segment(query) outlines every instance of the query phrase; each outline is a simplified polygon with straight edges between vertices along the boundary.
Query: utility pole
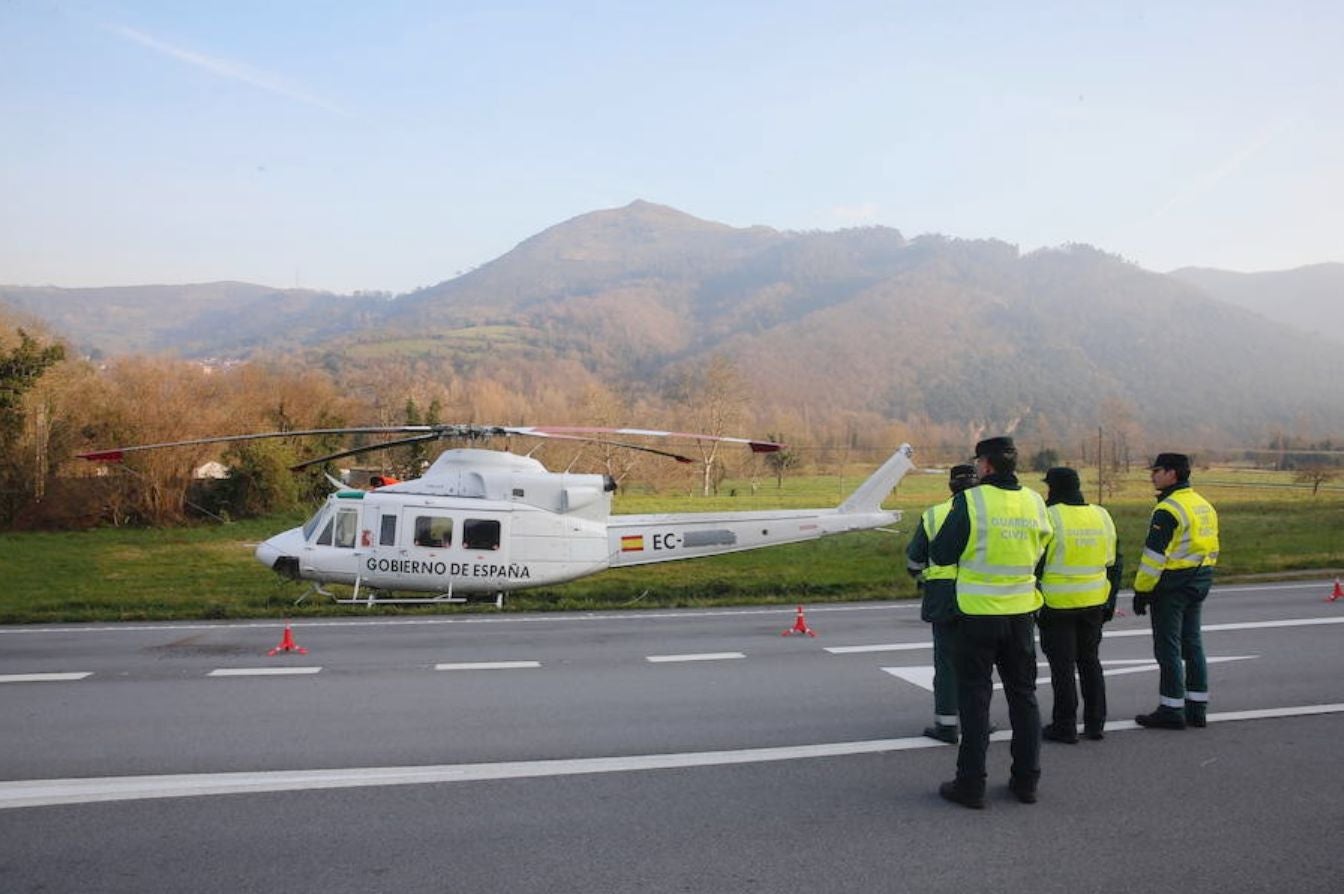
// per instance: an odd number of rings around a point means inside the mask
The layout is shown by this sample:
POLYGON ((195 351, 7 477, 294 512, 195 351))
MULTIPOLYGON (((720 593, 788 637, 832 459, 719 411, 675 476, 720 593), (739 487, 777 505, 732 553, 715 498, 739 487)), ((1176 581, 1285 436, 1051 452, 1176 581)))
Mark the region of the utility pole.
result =
POLYGON ((1103 434, 1103 430, 1100 425, 1098 428, 1097 445, 1098 491, 1098 505, 1102 504, 1103 478, 1102 454, 1103 434))

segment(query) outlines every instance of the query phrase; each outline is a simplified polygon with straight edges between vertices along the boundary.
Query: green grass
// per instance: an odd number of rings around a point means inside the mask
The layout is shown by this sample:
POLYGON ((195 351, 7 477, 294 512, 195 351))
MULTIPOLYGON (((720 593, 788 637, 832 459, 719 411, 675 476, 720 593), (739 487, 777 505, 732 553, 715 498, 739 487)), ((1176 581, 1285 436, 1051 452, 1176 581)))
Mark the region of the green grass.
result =
MULTIPOLYGON (((308 585, 284 581, 258 565, 252 555, 256 542, 302 521, 298 515, 167 529, 101 529, 85 532, 0 534, 0 623, 72 621, 226 618, 367 614, 370 609, 335 605, 314 596, 294 606, 308 585)), ((887 505, 906 510, 899 534, 869 531, 800 544, 701 559, 610 571, 562 586, 514 593, 506 599, 506 610, 574 609, 807 603, 912 597, 915 589, 904 571, 904 548, 920 510, 946 497, 944 474, 911 474, 887 505)), ((1307 489, 1289 487, 1291 475, 1220 470, 1196 476, 1196 485, 1219 509, 1222 534, 1221 581, 1251 576, 1287 576, 1304 570, 1331 575, 1344 565, 1344 497, 1334 490, 1312 497, 1307 489)), ((862 480, 867 470, 857 469, 851 475, 789 478, 779 491, 772 480, 764 480, 753 495, 748 482, 727 482, 717 497, 701 498, 679 493, 652 494, 637 488, 617 496, 616 512, 747 510, 834 505, 862 480)), ((1128 582, 1132 580, 1153 499, 1145 475, 1136 472, 1127 477, 1118 493, 1105 501, 1116 519, 1128 582)), ((372 611, 389 614, 496 610, 490 606, 380 607, 372 611)), ((1037 487, 1039 475, 1028 474, 1024 483, 1037 487)), ((1095 499, 1095 483, 1083 480, 1095 499)))

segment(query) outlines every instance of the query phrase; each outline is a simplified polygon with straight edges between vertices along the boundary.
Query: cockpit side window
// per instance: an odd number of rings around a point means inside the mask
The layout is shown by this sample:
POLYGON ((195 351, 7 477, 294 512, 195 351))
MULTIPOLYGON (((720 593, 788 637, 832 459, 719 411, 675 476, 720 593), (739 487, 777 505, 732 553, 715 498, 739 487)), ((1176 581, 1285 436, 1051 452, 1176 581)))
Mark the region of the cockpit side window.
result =
POLYGON ((342 548, 353 548, 356 542, 359 511, 353 508, 340 508, 335 521, 334 546, 342 548))
POLYGON ((315 542, 318 546, 332 546, 334 519, 328 518, 326 524, 321 533, 315 542))

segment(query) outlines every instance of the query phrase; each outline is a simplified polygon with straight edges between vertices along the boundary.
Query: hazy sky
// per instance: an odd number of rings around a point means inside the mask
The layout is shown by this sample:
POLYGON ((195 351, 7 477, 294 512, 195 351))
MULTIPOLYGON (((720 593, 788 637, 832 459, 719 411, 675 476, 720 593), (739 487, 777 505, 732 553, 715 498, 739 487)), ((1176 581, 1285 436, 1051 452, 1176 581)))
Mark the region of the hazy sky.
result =
POLYGON ((75 286, 241 280, 278 286, 409 291, 489 261, 540 230, 582 213, 645 199, 726 224, 812 231, 882 223, 906 233, 1001 238, 1024 249, 1084 241, 1158 271, 1189 265, 1264 271, 1344 258, 1344 2, 1007 2, 697 2, 382 2, 0 0, 0 283, 75 286))

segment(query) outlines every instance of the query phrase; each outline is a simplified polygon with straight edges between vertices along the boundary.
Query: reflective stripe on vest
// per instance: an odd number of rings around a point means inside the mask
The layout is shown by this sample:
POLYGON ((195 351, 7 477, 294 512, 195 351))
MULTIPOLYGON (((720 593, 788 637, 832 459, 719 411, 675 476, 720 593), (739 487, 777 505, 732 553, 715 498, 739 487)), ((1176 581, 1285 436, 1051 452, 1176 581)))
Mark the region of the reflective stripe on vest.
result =
MULTIPOLYGON (((946 519, 951 509, 952 501, 950 499, 927 509, 921 520, 927 539, 931 543, 946 519)), ((957 565, 940 566, 930 562, 923 571, 921 577, 924 581, 933 580, 954 580, 957 575, 957 565)))
POLYGON ((1011 615, 1029 613, 1040 607, 1042 599, 1036 588, 1035 567, 1051 536, 1051 527, 1044 502, 1038 493, 1029 489, 1005 490, 988 484, 965 490, 970 529, 968 539, 960 559, 956 588, 959 609, 967 615, 1011 615))
POLYGON ((1061 609, 1080 608, 1104 604, 1110 594, 1110 584, 1106 575, 1107 567, 1115 562, 1116 533, 1110 513, 1101 506, 1056 504, 1047 508, 1055 536, 1047 548, 1040 587, 1046 605, 1061 609))
POLYGON ((1156 585, 1163 571, 1216 566, 1219 554, 1219 539, 1217 513, 1208 501, 1188 487, 1176 490, 1157 504, 1154 511, 1166 510, 1176 521, 1176 527, 1164 554, 1145 547, 1135 581, 1135 592, 1150 592, 1156 585))

